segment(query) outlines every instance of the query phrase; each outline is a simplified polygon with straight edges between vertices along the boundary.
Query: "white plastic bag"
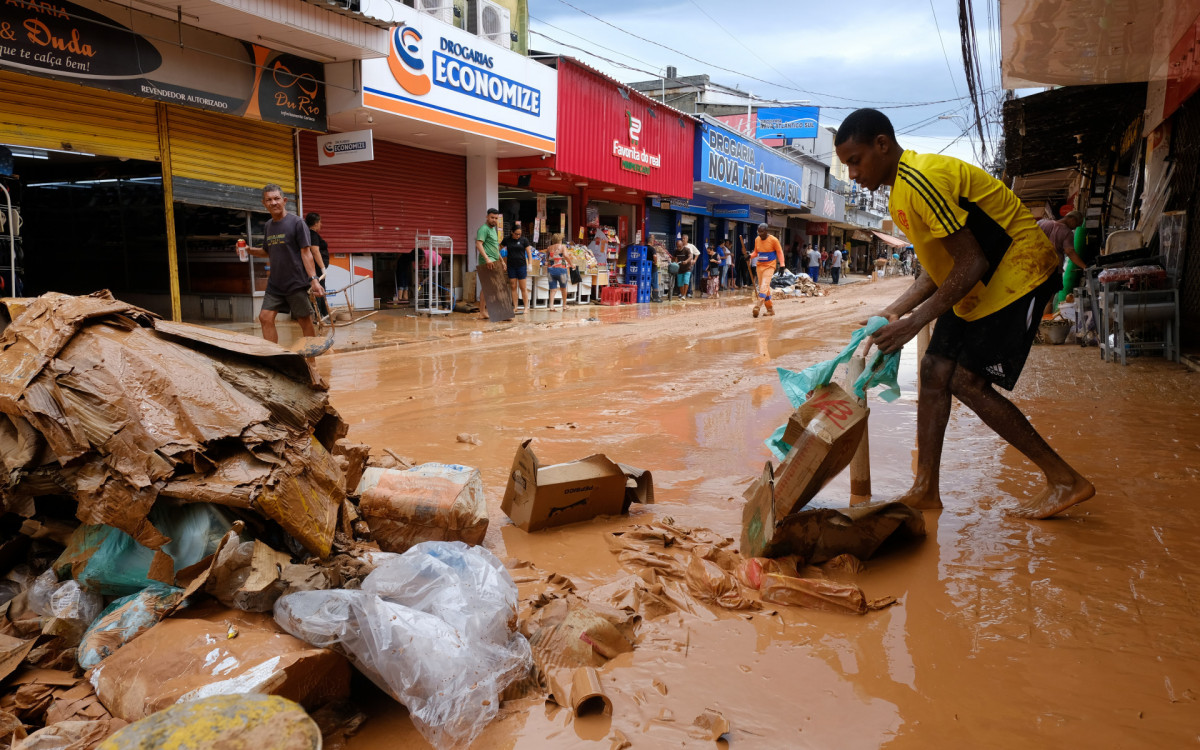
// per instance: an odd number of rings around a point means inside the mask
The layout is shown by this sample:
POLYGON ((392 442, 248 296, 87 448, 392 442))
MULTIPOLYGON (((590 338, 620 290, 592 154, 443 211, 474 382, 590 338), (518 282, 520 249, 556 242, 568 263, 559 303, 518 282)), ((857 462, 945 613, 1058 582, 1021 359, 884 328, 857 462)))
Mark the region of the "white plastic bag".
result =
POLYGON ((47 570, 36 579, 28 594, 29 608, 41 616, 81 622, 85 628, 97 617, 104 608, 103 597, 84 590, 72 579, 59 583, 54 570, 47 570))
POLYGON ((516 630, 516 586, 502 564, 488 550, 458 542, 425 542, 382 564, 363 581, 362 589, 301 592, 282 597, 275 605, 275 620, 289 633, 315 646, 332 648, 348 656, 365 675, 407 707, 418 730, 436 748, 467 746, 497 714, 500 693, 511 683, 525 677, 533 666, 529 644, 516 630))

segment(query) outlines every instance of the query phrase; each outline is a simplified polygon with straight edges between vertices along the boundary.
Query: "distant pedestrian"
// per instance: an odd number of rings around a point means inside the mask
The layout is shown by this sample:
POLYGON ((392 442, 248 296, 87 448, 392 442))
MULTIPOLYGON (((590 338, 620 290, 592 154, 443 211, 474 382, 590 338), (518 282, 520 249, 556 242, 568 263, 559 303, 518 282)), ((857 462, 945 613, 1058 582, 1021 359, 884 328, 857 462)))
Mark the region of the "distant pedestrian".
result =
POLYGON ((564 236, 560 233, 554 233, 551 238, 551 244, 547 251, 547 258, 549 278, 549 288, 548 309, 554 309, 555 290, 559 290, 563 305, 561 309, 565 312, 566 302, 566 294, 569 278, 569 264, 565 256, 566 249, 562 242, 564 236))
POLYGON ((729 290, 729 273, 732 262, 732 250, 730 238, 726 237, 722 242, 719 248, 721 255, 721 259, 720 284, 721 288, 729 290))
MULTIPOLYGON (((322 226, 321 214, 314 212, 308 212, 305 217, 305 222, 309 230, 311 246, 310 250, 314 263, 318 267, 317 274, 323 289, 328 290, 327 272, 329 263, 329 247, 327 242, 319 233, 322 226)), ((323 319, 329 315, 326 296, 316 297, 317 307, 317 313, 323 319)))
POLYGON ((246 251, 253 256, 268 258, 270 270, 259 319, 263 337, 278 344, 278 334, 275 323, 278 312, 286 312, 299 324, 304 336, 315 336, 312 307, 309 296, 324 297, 324 291, 315 272, 315 265, 311 251, 312 243, 306 223, 297 215, 287 213, 282 188, 276 184, 267 184, 262 191, 262 203, 272 218, 265 223, 263 248, 247 247, 246 251))
POLYGON ((821 254, 815 247, 809 250, 807 259, 808 267, 808 274, 814 283, 818 282, 819 267, 821 260, 821 254))
POLYGON ((513 225, 509 238, 503 243, 510 289, 511 294, 516 314, 523 314, 526 309, 531 309, 532 305, 529 299, 529 287, 527 278, 528 268, 531 261, 531 245, 528 240, 524 238, 522 225, 518 222, 513 225))
POLYGON ((771 283, 777 267, 782 260, 783 251, 777 238, 769 234, 767 223, 759 223, 758 228, 758 237, 755 242, 755 248, 752 256, 757 262, 758 296, 752 312, 753 317, 758 317, 761 308, 765 303, 767 316, 775 315, 771 294, 771 283))
MULTIPOLYGON (((486 214, 485 223, 479 227, 476 233, 475 243, 478 260, 478 264, 492 270, 498 269, 503 270, 505 265, 500 252, 500 244, 497 228, 499 224, 500 214, 499 209, 489 208, 486 214)), ((480 301, 478 320, 489 320, 486 300, 480 301)))
POLYGON ((834 252, 830 256, 830 276, 833 285, 838 285, 839 283, 843 260, 843 256, 841 252, 835 248, 834 252))
POLYGON ((706 288, 707 296, 711 298, 719 298, 720 284, 721 258, 719 251, 720 245, 712 246, 708 249, 708 261, 706 269, 706 288))

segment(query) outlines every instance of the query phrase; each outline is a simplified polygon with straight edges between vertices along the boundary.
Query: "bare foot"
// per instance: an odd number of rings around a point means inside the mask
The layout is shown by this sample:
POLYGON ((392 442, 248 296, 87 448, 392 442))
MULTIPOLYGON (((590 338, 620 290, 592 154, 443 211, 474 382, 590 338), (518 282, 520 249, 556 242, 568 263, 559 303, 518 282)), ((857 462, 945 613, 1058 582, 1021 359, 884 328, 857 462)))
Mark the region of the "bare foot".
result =
POLYGON ((1068 508, 1092 498, 1095 494, 1095 487, 1087 480, 1078 474, 1072 484, 1052 484, 1036 497, 1027 503, 1023 503, 1008 513, 1015 516, 1037 519, 1048 518, 1068 508))
POLYGON ((932 491, 924 490, 919 488, 915 486, 899 496, 892 498, 892 502, 900 502, 915 509, 926 510, 936 510, 944 507, 940 499, 940 492, 936 490, 932 491))

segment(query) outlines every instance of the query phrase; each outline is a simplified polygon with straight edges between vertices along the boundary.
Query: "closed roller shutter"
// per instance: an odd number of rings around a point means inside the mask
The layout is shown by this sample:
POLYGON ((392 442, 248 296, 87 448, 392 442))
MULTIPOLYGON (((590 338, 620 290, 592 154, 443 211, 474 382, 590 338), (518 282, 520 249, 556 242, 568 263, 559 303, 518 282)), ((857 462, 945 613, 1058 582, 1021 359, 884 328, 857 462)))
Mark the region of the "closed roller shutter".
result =
MULTIPOLYGON (((296 193, 296 181, 292 130, 284 126, 183 107, 169 106, 167 115, 173 177, 215 185, 229 185, 258 190, 268 183, 280 184, 286 194, 296 193)), ((196 182, 189 182, 193 192, 196 182)))
POLYGON ((646 219, 647 233, 652 235, 657 234, 662 235, 669 239, 673 238, 674 234, 674 216, 672 211, 649 207, 647 211, 646 219))
MULTIPOLYGON (((412 250, 417 232, 449 236, 453 239, 455 255, 467 253, 466 176, 466 157, 422 150, 375 139, 373 161, 318 167, 316 135, 302 131, 300 138, 302 210, 322 214, 322 235, 329 243, 331 253, 373 253, 412 250)), ((481 225, 485 217, 475 217, 481 225)))
POLYGON ((153 161, 160 159, 155 103, 128 96, 53 80, 0 72, 0 141, 26 147, 76 151, 108 156, 153 161))

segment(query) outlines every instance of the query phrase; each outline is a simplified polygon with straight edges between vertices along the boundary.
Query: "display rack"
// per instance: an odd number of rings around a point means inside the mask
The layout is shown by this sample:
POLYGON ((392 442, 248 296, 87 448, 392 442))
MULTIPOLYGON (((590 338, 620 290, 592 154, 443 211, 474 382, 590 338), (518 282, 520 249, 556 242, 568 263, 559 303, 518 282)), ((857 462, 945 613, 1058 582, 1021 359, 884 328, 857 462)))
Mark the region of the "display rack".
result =
POLYGON ((434 235, 430 232, 417 232, 415 243, 415 276, 417 289, 413 299, 416 311, 432 315, 448 314, 454 311, 454 303, 453 240, 447 236, 434 235))

